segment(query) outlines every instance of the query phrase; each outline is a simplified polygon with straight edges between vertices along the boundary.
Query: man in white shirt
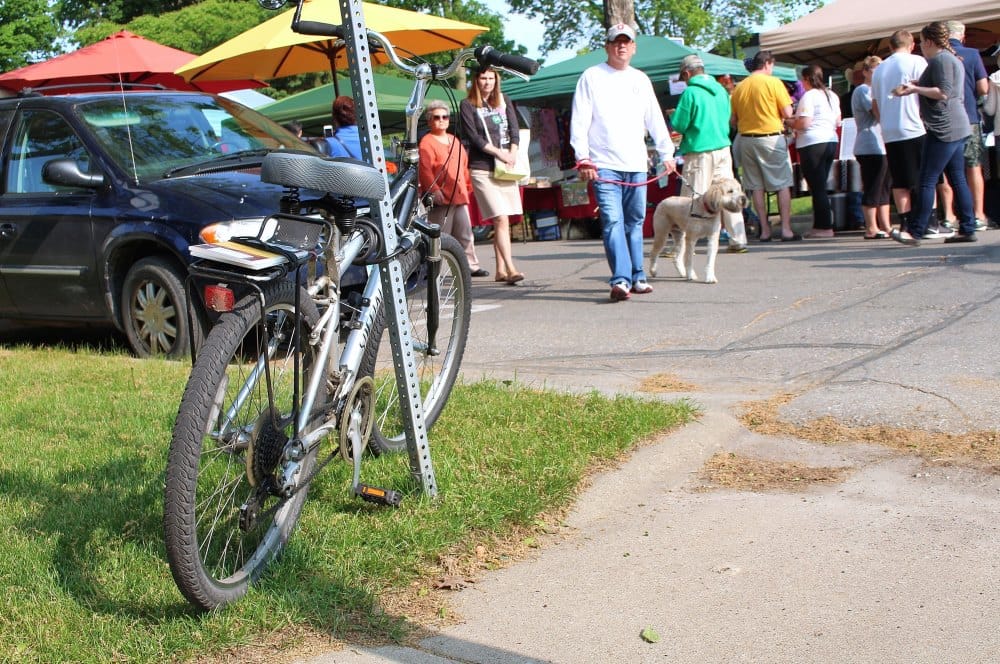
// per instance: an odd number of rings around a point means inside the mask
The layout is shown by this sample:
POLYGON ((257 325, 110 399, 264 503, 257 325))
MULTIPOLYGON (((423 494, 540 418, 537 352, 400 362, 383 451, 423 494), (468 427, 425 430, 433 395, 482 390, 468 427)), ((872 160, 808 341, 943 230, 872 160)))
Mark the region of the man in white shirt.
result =
POLYGON ((914 42, 913 36, 908 31, 898 30, 889 39, 894 52, 875 69, 871 85, 872 99, 872 112, 879 121, 886 149, 888 165, 892 181, 892 191, 897 211, 902 221, 902 230, 906 228, 911 208, 912 191, 917 187, 925 128, 920 115, 917 95, 898 96, 893 91, 897 86, 917 80, 927 66, 925 58, 913 54, 914 42))
POLYGON ((599 209, 604 247, 612 275, 609 281, 612 301, 629 300, 630 293, 643 294, 653 292, 646 280, 643 264, 643 224, 646 212, 646 186, 648 163, 645 135, 649 133, 667 174, 675 172, 674 148, 661 110, 648 76, 628 64, 636 51, 634 28, 625 24, 616 24, 608 29, 606 39, 607 62, 587 68, 578 82, 573 99, 570 138, 581 179, 592 182, 599 209))

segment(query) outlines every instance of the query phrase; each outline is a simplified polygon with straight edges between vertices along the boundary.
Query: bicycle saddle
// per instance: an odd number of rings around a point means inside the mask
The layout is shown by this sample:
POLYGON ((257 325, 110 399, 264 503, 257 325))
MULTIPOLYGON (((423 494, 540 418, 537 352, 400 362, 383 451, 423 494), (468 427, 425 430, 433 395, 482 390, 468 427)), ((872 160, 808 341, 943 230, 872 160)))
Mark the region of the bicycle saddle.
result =
POLYGON ((387 189, 385 174, 367 163, 348 158, 338 158, 328 159, 317 156, 292 153, 275 152, 267 154, 263 161, 261 172, 261 181, 289 187, 309 189, 341 195, 376 200, 383 199, 387 189))

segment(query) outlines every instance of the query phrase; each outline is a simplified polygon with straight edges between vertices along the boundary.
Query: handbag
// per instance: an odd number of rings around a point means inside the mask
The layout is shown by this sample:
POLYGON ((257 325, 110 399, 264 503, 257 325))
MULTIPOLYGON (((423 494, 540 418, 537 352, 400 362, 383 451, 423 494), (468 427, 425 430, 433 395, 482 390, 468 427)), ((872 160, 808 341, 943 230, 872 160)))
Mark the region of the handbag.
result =
MULTIPOLYGON (((517 163, 514 168, 508 167, 504 161, 494 157, 494 166, 492 176, 495 179, 503 181, 512 181, 516 182, 528 177, 529 174, 526 169, 523 171, 519 168, 521 164, 517 163)), ((492 145, 491 137, 484 117, 480 114, 480 119, 484 128, 486 140, 488 144, 492 145)))

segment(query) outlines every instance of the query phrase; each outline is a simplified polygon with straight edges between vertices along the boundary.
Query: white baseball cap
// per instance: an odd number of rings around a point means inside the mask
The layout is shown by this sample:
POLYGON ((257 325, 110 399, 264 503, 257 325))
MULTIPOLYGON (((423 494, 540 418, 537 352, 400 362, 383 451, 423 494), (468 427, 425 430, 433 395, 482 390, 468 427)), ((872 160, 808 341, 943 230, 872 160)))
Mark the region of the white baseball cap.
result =
POLYGON ((612 42, 619 36, 623 35, 627 36, 630 40, 634 41, 636 37, 634 29, 627 24, 619 23, 609 27, 606 37, 606 42, 612 42))

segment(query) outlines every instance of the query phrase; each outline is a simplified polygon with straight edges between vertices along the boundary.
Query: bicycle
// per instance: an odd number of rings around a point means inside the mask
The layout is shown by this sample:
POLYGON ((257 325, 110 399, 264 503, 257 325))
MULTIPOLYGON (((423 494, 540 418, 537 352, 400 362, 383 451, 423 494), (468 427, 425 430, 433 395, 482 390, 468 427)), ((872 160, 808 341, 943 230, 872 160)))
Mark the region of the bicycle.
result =
MULTIPOLYGON (((354 465, 352 492, 366 501, 398 506, 401 493, 361 483, 361 463, 367 447, 376 453, 409 449, 413 474, 430 467, 426 443, 412 438, 422 430, 407 417, 432 425, 448 400, 464 352, 471 313, 469 268, 459 243, 429 224, 417 191, 417 127, 428 84, 451 77, 472 57, 482 65, 535 73, 536 62, 483 47, 462 50, 448 67, 404 64, 384 35, 365 30, 396 67, 415 78, 398 173, 389 184, 383 172, 369 163, 288 152, 271 153, 264 160, 261 178, 287 187, 281 211, 264 221, 255 234, 238 240, 285 259, 269 269, 254 272, 207 260, 193 262, 190 272, 208 308, 222 313, 197 354, 180 405, 167 460, 164 512, 164 532, 169 566, 180 591, 193 605, 209 611, 241 598, 285 545, 300 515, 311 481, 337 456, 354 465), (396 377, 378 384, 383 332, 393 332, 383 300, 383 269, 401 289, 390 294, 396 312, 406 311, 411 325, 398 321, 402 336, 393 339, 392 354, 412 353, 396 360, 396 377), (392 205, 393 222, 380 228, 356 203, 357 197, 392 205), (354 264, 363 265, 368 274, 362 290, 345 291, 341 281, 354 264), (406 385, 401 366, 422 365, 418 385, 406 385), (318 200, 301 200, 301 189, 328 192, 318 200), (399 236, 396 248, 388 251, 387 227, 399 236), (335 437, 331 450, 321 450, 327 437, 335 437), (412 404, 399 393, 401 381, 412 404), (414 343, 405 335, 412 327, 414 343)), ((356 38, 355 27, 311 23, 298 28, 339 37, 356 38)), ((422 477, 425 492, 435 494, 432 469, 422 477)))

